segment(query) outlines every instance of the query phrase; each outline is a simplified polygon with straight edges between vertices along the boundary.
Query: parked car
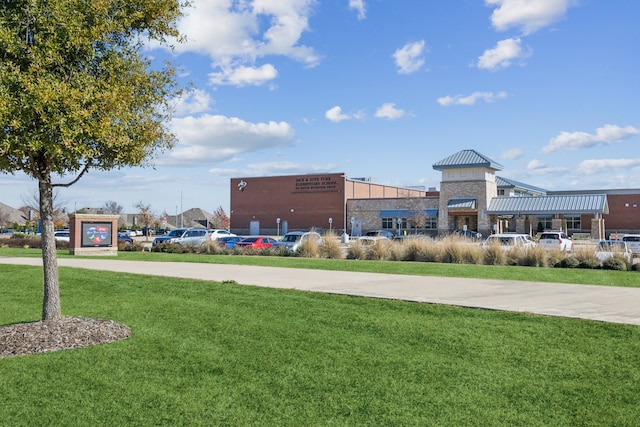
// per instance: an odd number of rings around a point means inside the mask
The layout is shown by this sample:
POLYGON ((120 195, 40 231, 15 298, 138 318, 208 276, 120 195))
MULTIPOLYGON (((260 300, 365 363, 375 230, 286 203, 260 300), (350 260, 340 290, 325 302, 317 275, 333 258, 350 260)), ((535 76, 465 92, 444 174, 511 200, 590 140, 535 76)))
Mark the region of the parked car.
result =
POLYGON ((70 242, 70 231, 68 230, 61 230, 59 231, 55 231, 54 233, 54 237, 56 241, 66 242, 70 242))
POLYGON ((571 238, 562 231, 544 231, 540 236, 538 242, 540 246, 546 249, 557 249, 563 251, 569 252, 573 250, 573 242, 571 238))
POLYGON ((322 241, 322 238, 320 234, 316 232, 303 232, 297 231, 285 234, 281 239, 274 244, 275 247, 284 247, 290 250, 295 252, 300 246, 304 242, 308 240, 314 241, 321 245, 322 241))
POLYGON ((208 231, 210 240, 217 240, 224 237, 232 237, 237 236, 227 230, 221 229, 211 229, 209 230, 208 231))
POLYGON ((177 238, 182 236, 187 229, 185 228, 176 228, 165 234, 160 236, 155 237, 152 243, 152 246, 156 246, 156 245, 161 243, 165 243, 174 238, 177 238))
POLYGON ((238 242, 244 239, 246 237, 238 236, 234 235, 234 236, 221 237, 216 240, 217 243, 221 246, 225 248, 232 248, 237 245, 235 244, 238 242))
POLYGON ((123 244, 127 245, 135 243, 134 242, 133 238, 128 235, 128 233, 123 233, 119 232, 117 237, 117 241, 119 244, 123 244))
POLYGON ((373 230, 369 231, 364 236, 392 239, 396 236, 396 234, 389 230, 385 229, 381 229, 377 230, 373 230))
POLYGON ((610 240, 604 240, 597 243, 595 254, 598 260, 602 263, 607 260, 614 257, 617 254, 625 259, 628 263, 632 263, 633 254, 631 249, 626 242, 622 241, 610 240))
POLYGON ((532 239, 530 235, 526 234, 506 233, 491 234, 484 243, 485 247, 496 244, 500 245, 504 250, 510 250, 516 247, 528 248, 536 246, 536 242, 532 239))
POLYGON ((244 239, 236 243, 236 246, 244 248, 262 249, 272 247, 277 241, 271 237, 261 236, 251 236, 244 239))
POLYGON ((208 230, 204 228, 189 228, 184 231, 180 236, 170 238, 166 243, 176 243, 186 247, 194 247, 201 246, 205 243, 210 240, 209 237, 208 230))
POLYGON ((640 234, 626 234, 622 236, 622 241, 626 243, 626 244, 634 255, 640 255, 640 234))
POLYGON ((461 238, 468 240, 476 241, 482 239, 482 234, 476 231, 466 230, 455 230, 453 234, 461 238))

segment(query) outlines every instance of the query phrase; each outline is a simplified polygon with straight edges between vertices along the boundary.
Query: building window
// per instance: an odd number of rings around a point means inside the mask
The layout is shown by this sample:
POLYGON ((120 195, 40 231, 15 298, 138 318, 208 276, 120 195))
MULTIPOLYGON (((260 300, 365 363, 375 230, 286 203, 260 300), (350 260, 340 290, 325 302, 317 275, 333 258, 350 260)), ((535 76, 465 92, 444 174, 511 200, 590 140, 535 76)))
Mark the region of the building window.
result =
POLYGON ((538 227, 538 231, 551 230, 553 229, 552 220, 551 214, 547 216, 539 216, 538 219, 539 224, 538 227))
POLYGON ((382 218, 382 228, 385 229, 393 229, 394 227, 394 219, 392 218, 382 218))
POLYGON ((566 221, 567 225, 567 229, 578 230, 582 229, 581 228, 581 217, 579 216, 565 216, 566 221))
POLYGON ((498 189, 497 191, 497 195, 500 196, 504 196, 505 194, 505 190, 503 189, 498 189))
POLYGON ((437 229, 437 217, 433 216, 432 218, 431 216, 425 218, 425 229, 431 229, 429 230, 437 229))

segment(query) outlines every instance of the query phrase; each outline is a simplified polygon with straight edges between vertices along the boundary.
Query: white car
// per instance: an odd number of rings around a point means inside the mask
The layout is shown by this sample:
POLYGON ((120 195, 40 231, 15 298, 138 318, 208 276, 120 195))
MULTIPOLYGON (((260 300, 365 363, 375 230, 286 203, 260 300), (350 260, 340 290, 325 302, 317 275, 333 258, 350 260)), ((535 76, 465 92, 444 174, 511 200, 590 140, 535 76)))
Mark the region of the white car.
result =
POLYGON ((495 244, 499 245, 504 250, 510 250, 516 247, 531 248, 536 246, 536 242, 532 239, 530 235, 526 234, 505 233, 491 234, 484 243, 484 246, 487 247, 495 244))
POLYGON ((227 230, 221 229, 210 229, 212 230, 208 230, 209 238, 210 240, 214 241, 220 238, 225 237, 237 237, 235 236, 237 235, 232 233, 227 230))
POLYGON ((630 250, 634 255, 639 255, 640 253, 640 234, 626 234, 622 236, 622 241, 626 243, 630 250))
POLYGON ((573 242, 571 238, 562 231, 544 231, 540 236, 538 243, 540 246, 546 249, 557 249, 563 251, 569 252, 573 250, 573 242))
POLYGON ((630 264, 632 261, 633 256, 632 251, 626 242, 622 241, 608 240, 604 240, 597 243, 595 254, 598 260, 602 263, 607 260, 614 257, 614 255, 619 254, 621 256, 630 264))
POLYGON ((70 242, 70 232, 67 230, 62 230, 60 231, 55 231, 54 236, 55 240, 58 241, 66 242, 70 242))

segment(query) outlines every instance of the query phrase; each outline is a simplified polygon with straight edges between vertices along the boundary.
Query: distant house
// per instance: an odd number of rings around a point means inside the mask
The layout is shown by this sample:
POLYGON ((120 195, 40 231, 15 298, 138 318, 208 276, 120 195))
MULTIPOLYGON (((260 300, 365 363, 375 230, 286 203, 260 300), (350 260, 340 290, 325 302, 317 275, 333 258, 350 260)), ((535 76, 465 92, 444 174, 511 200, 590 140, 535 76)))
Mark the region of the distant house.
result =
POLYGON ((4 229, 6 228, 10 228, 13 224, 17 224, 21 226, 25 225, 28 218, 24 213, 17 209, 11 207, 5 204, 0 202, 0 228, 4 229))

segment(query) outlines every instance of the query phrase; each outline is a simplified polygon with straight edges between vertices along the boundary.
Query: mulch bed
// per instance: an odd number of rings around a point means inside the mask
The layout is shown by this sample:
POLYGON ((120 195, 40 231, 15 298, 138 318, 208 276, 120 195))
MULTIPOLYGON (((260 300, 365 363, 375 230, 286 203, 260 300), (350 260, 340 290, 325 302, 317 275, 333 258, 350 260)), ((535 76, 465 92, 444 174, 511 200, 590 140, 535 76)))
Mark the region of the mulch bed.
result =
POLYGON ((4 358, 16 356, 50 352, 103 344, 127 338, 131 335, 131 329, 127 326, 110 320, 80 317, 61 317, 60 319, 17 324, 0 327, 0 358, 4 358))

